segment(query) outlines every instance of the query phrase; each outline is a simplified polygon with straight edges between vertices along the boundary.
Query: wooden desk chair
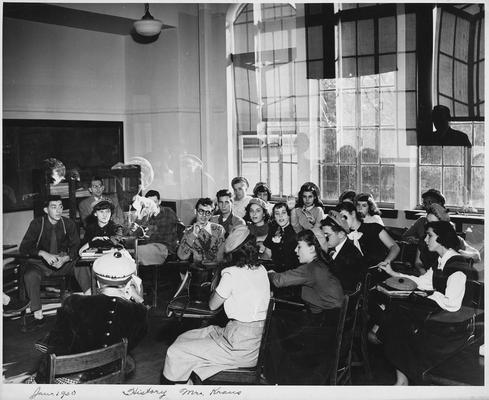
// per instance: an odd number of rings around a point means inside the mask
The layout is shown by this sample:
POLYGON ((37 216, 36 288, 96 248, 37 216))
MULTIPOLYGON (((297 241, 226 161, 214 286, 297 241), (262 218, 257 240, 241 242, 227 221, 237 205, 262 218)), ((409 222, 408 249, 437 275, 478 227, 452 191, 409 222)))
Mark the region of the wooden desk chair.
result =
POLYGON ((127 350, 128 339, 124 338, 121 342, 115 344, 107 347, 82 353, 62 356, 56 356, 56 354, 50 354, 50 363, 49 368, 48 383, 60 383, 60 377, 72 374, 77 374, 98 368, 106 365, 110 363, 116 363, 115 367, 110 369, 110 372, 89 380, 80 382, 84 384, 94 384, 123 383, 126 364, 127 350))
POLYGON ((256 367, 236 368, 221 371, 205 380, 206 381, 201 381, 196 374, 192 374, 192 379, 197 384, 207 384, 211 385, 222 384, 230 385, 234 384, 238 385, 249 384, 267 384, 264 374, 265 359, 265 355, 269 340, 268 341, 272 316, 275 305, 273 297, 270 300, 261 340, 256 367))
POLYGON ((370 317, 369 312, 369 299, 371 287, 371 274, 367 273, 364 280, 359 306, 355 337, 359 342, 360 352, 356 351, 356 355, 360 356, 360 360, 352 362, 352 366, 362 366, 368 380, 372 380, 372 371, 369 359, 367 337, 369 329, 369 321, 370 317))
POLYGON ((343 385, 351 383, 351 363, 353 342, 359 306, 362 293, 361 287, 361 283, 359 283, 355 292, 345 295, 342 305, 336 333, 336 350, 330 380, 330 385, 343 385))

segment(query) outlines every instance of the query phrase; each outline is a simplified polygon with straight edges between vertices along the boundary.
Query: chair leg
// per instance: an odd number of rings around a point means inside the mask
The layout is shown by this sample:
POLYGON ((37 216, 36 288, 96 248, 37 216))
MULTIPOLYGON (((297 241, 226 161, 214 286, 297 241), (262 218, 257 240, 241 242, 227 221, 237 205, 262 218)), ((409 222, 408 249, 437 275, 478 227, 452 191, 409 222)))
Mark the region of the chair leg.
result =
POLYGON ((366 323, 362 327, 360 333, 360 347, 364 370, 366 375, 367 379, 370 380, 373 378, 368 353, 368 347, 367 336, 368 332, 367 325, 366 323))
POLYGON ((153 270, 153 286, 152 301, 152 305, 155 309, 157 306, 157 301, 158 281, 158 269, 159 265, 154 265, 152 266, 153 270))

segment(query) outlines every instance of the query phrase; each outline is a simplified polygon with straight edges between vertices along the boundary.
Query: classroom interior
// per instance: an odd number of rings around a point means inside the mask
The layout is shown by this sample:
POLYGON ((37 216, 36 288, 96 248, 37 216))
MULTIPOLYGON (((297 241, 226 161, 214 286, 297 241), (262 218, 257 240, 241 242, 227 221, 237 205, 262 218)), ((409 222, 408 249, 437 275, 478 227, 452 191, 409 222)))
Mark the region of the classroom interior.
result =
MULTIPOLYGON (((47 130, 57 124, 75 129, 89 122, 117 124, 116 140, 111 144, 113 161, 130 164, 141 160, 143 190, 157 190, 186 226, 192 222, 196 200, 202 197, 214 198, 218 189, 229 188, 232 177, 245 176, 250 182, 249 192, 258 181, 269 183, 273 202, 295 198, 302 184, 309 181, 318 184, 326 210, 332 208, 345 189, 371 193, 380 207, 385 225, 397 233, 411 226, 420 215, 421 194, 432 187, 442 191, 456 228, 481 255, 481 261, 473 265, 484 283, 484 249, 485 197, 484 70, 485 23, 484 4, 320 3, 309 7, 299 3, 150 3, 150 13, 163 23, 161 33, 149 40, 134 33, 133 23, 144 15, 144 3, 3 3, 3 175, 4 179, 2 245, 19 245, 33 216, 34 201, 27 195, 37 190, 31 172, 44 157, 60 158, 68 169, 110 169, 104 147, 84 143, 81 152, 87 152, 86 164, 77 156, 63 154, 47 130), (450 126, 467 134, 472 147, 431 145, 423 140, 432 133, 431 110, 437 103, 451 109, 450 126), (43 141, 40 149, 22 145, 21 134, 35 134, 38 130, 52 141, 43 141)), ((158 385, 164 352, 178 333, 197 325, 194 320, 175 325, 166 318, 166 306, 178 284, 178 274, 160 274, 161 287, 150 314, 150 331, 135 357, 137 369, 126 383, 158 385)), ((35 368, 39 355, 32 346, 39 333, 19 334, 20 319, 3 318, 3 374, 8 378, 35 368)), ((360 366, 352 368, 352 385, 391 385, 395 375, 379 349, 369 343, 373 378, 360 366)), ((470 354, 479 369, 484 356, 470 354)), ((470 385, 484 385, 472 380, 476 372, 468 371, 470 385)), ((81 182, 80 191, 88 182, 81 182)))

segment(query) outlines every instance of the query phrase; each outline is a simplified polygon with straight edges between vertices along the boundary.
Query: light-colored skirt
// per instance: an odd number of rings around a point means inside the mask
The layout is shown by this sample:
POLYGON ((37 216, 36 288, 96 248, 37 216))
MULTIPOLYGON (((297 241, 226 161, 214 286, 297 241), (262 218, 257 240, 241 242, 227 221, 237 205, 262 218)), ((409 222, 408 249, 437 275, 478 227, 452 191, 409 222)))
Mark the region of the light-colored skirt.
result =
POLYGON ((210 326, 200 329, 191 330, 180 335, 167 351, 163 373, 168 380, 175 381, 187 381, 193 371, 203 380, 223 370, 241 367, 251 367, 256 366, 263 329, 265 321, 245 322, 230 320, 224 328, 217 326, 210 326))

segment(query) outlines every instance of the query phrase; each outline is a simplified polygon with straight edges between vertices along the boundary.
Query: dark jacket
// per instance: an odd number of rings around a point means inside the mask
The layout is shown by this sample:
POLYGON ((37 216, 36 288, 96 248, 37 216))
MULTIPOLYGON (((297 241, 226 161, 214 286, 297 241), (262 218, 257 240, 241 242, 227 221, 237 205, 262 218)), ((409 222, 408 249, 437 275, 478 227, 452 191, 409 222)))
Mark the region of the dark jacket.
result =
POLYGON ((275 222, 274 222, 269 223, 269 232, 264 242, 264 246, 272 250, 272 260, 275 266, 274 267, 275 271, 280 272, 293 268, 299 265, 299 261, 295 252, 295 248, 297 247, 297 235, 293 228, 290 224, 284 229, 279 243, 272 241, 279 228, 275 222))
POLYGON ((334 259, 331 259, 329 266, 331 271, 339 280, 344 290, 350 292, 355 290, 358 282, 363 282, 366 272, 367 267, 360 252, 351 240, 347 238, 339 252, 334 259))
POLYGON ((128 340, 128 350, 133 349, 147 333, 148 326, 147 317, 147 310, 145 306, 128 300, 99 294, 94 296, 72 295, 64 300, 62 306, 58 311, 55 326, 43 341, 47 351, 41 362, 36 379, 36 383, 42 383, 47 381, 48 353, 54 353, 60 355, 74 354, 89 351, 107 346, 121 341, 125 336, 128 340))
POLYGON ((47 216, 39 217, 32 220, 20 245, 19 252, 30 256, 38 256, 39 251, 42 250, 49 252, 50 248, 51 233, 51 229, 56 229, 57 245, 58 253, 64 252, 69 255, 71 260, 75 260, 80 244, 80 240, 78 230, 76 224, 70 219, 63 217, 54 225, 50 223, 47 216))

